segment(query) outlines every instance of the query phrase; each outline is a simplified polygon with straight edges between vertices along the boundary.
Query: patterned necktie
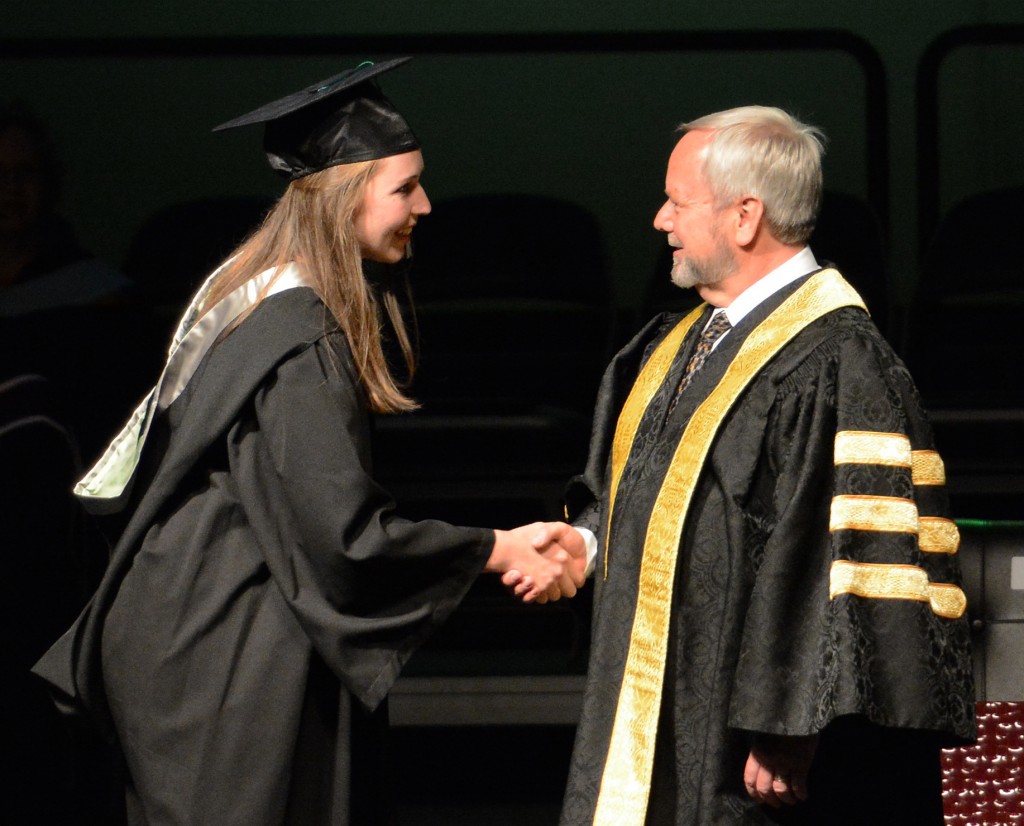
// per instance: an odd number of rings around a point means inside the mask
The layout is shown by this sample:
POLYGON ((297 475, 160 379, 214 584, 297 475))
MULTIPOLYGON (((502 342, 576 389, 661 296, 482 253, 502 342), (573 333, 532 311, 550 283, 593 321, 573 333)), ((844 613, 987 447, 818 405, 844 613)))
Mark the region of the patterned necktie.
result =
POLYGON ((689 384, 696 373, 704 364, 719 338, 732 328, 725 311, 716 313, 698 341, 695 350, 687 364, 683 375, 670 404, 668 412, 672 412, 681 394, 689 384))

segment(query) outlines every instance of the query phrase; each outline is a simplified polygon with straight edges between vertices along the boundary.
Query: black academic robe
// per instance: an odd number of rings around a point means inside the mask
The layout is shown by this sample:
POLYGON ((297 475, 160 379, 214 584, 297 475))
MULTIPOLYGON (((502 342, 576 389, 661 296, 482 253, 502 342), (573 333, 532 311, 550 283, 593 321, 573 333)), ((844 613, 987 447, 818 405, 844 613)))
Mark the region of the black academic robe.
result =
MULTIPOLYGON (((922 514, 945 515, 945 495, 940 485, 916 486, 907 467, 836 464, 835 443, 839 430, 907 435, 915 451, 931 449, 931 433, 909 374, 862 310, 847 306, 823 316, 796 335, 752 381, 722 422, 700 474, 681 537, 647 823, 694 826, 785 822, 820 824, 942 823, 938 745, 956 745, 974 738, 973 694, 967 620, 938 617, 927 602, 830 594, 830 568, 834 560, 924 566, 933 582, 960 583, 955 554, 922 553, 913 534, 857 530, 830 531, 830 506, 835 495, 893 496, 914 500, 922 514), (810 802, 777 813, 750 801, 742 783, 744 766, 754 732, 822 736, 810 779, 810 802)), ((569 516, 595 530, 600 544, 589 677, 561 821, 566 826, 592 822, 608 750, 633 620, 644 537, 660 485, 686 422, 719 380, 749 333, 803 282, 785 288, 753 311, 717 347, 668 415, 669 401, 710 311, 694 324, 641 422, 619 485, 607 545, 609 456, 616 420, 641 366, 680 316, 657 317, 613 360, 602 383, 587 471, 569 485, 569 516)))
POLYGON ((134 824, 335 824, 388 822, 375 771, 386 715, 384 699, 410 654, 457 604, 481 569, 493 545, 492 531, 399 519, 387 494, 372 480, 367 408, 345 339, 312 289, 297 287, 266 298, 239 327, 210 351, 180 397, 156 419, 146 444, 132 495, 106 576, 84 614, 36 667, 65 712, 88 716, 121 747, 127 772, 129 820, 134 824))

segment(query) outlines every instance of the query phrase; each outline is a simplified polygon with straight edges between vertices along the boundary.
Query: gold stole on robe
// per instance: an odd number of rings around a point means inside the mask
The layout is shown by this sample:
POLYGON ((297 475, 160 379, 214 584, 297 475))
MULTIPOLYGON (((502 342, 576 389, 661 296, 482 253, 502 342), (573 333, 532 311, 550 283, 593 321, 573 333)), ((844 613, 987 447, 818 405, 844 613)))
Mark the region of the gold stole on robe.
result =
MULTIPOLYGON (((828 268, 813 275, 748 335, 717 386, 694 412, 679 441, 655 503, 644 542, 637 601, 629 648, 593 826, 641 826, 645 822, 664 678, 676 560, 685 518, 701 470, 721 423, 749 383, 789 341, 815 320, 846 305, 865 308, 861 298, 836 271, 828 268)), ((612 447, 612 473, 609 504, 609 534, 614 511, 615 494, 639 424, 657 389, 662 383, 686 333, 704 310, 703 305, 682 320, 658 347, 643 368, 620 414, 612 447)), ((605 553, 607 577, 608 541, 605 553)))

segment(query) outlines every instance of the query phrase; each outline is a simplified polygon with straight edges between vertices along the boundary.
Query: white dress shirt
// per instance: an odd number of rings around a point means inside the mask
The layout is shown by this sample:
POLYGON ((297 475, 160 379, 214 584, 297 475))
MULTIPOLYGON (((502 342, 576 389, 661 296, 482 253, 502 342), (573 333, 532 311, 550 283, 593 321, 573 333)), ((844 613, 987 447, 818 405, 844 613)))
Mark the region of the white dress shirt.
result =
MULTIPOLYGON (((734 299, 728 307, 715 309, 707 324, 719 313, 724 312, 729 320, 731 327, 735 327, 754 309, 788 284, 818 269, 819 265, 810 248, 806 245, 802 250, 750 286, 734 299)), ((715 341, 713 349, 728 335, 727 331, 715 341)))

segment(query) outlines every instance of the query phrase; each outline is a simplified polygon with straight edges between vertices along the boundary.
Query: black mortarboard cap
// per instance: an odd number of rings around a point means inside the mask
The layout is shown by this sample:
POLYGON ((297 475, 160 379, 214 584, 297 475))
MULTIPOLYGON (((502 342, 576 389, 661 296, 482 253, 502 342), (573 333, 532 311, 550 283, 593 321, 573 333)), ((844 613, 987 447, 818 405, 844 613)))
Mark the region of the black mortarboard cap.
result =
POLYGON ((419 149, 418 141, 406 122, 382 93, 374 80, 379 75, 409 61, 410 56, 374 63, 368 62, 260 107, 256 110, 215 127, 216 131, 254 124, 265 124, 264 148, 272 169, 292 180, 337 165, 381 158, 419 149))

